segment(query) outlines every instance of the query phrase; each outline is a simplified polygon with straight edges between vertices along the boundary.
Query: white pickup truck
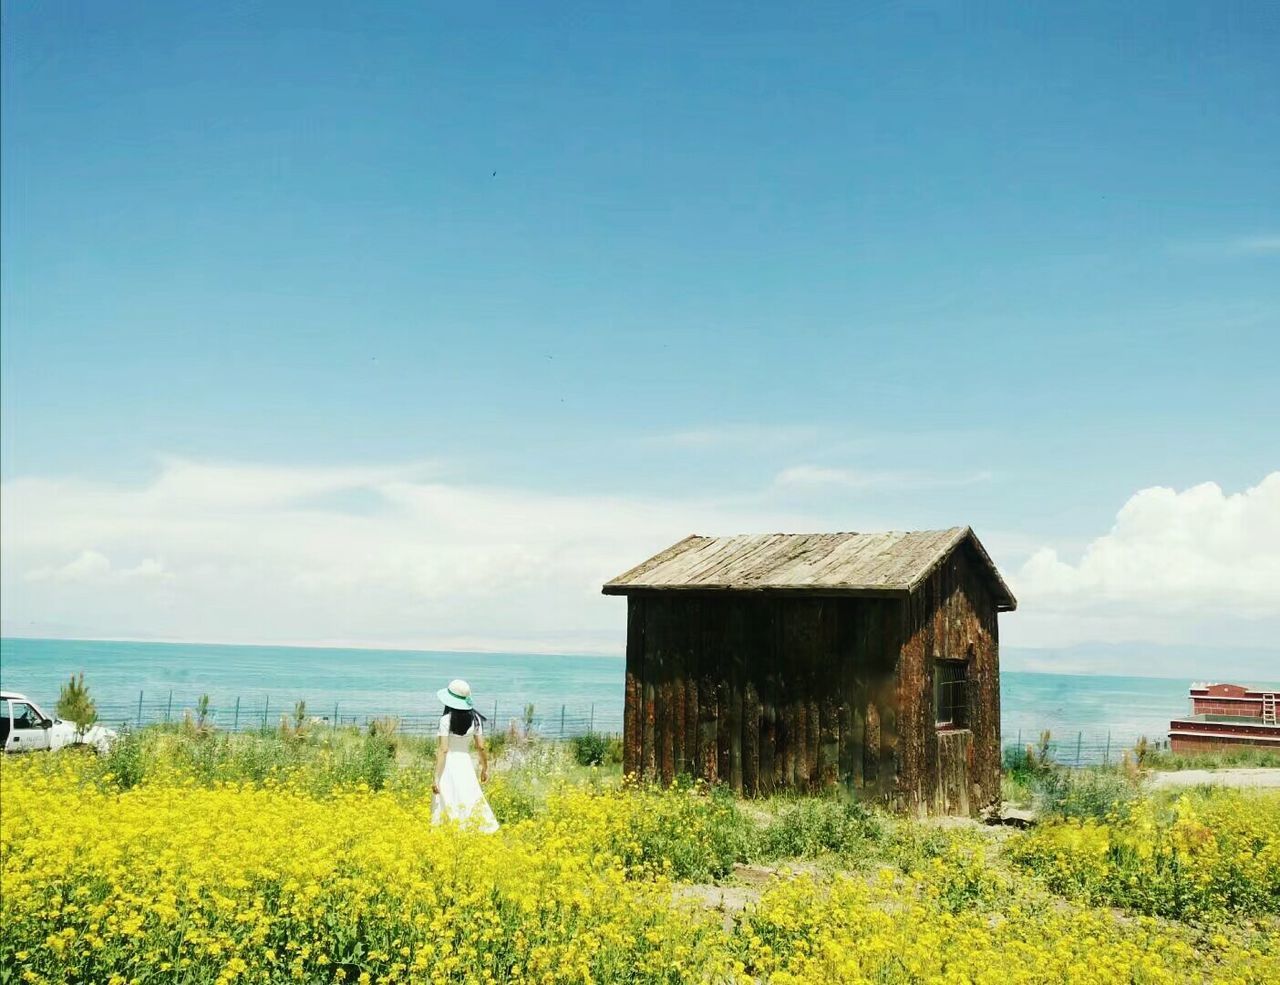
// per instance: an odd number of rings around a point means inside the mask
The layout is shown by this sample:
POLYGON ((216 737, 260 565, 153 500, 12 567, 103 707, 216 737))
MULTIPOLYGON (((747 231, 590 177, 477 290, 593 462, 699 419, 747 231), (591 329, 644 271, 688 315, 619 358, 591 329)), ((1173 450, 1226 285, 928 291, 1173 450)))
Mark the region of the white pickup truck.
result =
POLYGON ((117 732, 94 724, 81 735, 75 724, 44 714, 37 705, 23 694, 5 691, 0 693, 0 750, 7 753, 57 749, 78 744, 89 745, 101 753, 107 752, 117 732))

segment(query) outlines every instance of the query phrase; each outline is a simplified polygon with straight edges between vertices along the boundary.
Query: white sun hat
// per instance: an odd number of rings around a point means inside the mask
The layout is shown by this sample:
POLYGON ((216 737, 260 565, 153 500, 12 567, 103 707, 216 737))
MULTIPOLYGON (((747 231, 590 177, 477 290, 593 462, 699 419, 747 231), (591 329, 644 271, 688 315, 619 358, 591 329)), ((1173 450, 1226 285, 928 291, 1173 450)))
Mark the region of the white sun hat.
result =
POLYGON ((437 692, 437 696, 444 706, 455 709, 464 710, 473 710, 473 704, 470 685, 464 680, 456 679, 437 692))

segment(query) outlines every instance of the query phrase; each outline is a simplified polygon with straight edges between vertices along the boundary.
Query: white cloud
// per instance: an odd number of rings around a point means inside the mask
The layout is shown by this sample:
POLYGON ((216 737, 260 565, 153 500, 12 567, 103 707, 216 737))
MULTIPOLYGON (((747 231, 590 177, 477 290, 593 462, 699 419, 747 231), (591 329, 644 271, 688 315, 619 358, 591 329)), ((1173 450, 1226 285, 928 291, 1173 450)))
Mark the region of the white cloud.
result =
MULTIPOLYGON (((909 527, 909 517, 868 513, 844 503, 794 511, 781 505, 797 489, 948 480, 900 473, 855 473, 815 466, 794 466, 757 497, 652 498, 539 492, 449 482, 429 467, 278 468, 169 459, 150 482, 137 486, 29 477, 7 481, 0 495, 2 613, 9 631, 78 636, 595 652, 618 652, 626 630, 621 602, 599 595, 602 582, 685 535, 909 527)), ((1229 495, 1211 483, 1179 492, 1160 488, 1138 491, 1120 512, 1111 530, 1070 555, 1023 531, 980 531, 997 558, 1029 557, 1019 569, 1008 568, 1020 609, 1002 620, 1002 638, 1012 645, 1060 646, 1095 640, 1272 645, 1280 628, 1280 476, 1278 471, 1247 491, 1229 495)))
POLYGON ((787 486, 810 486, 835 485, 850 488, 860 487, 872 484, 874 480, 873 476, 846 469, 807 465, 799 465, 786 468, 775 477, 775 484, 787 486))
POLYGON ((85 550, 63 565, 43 565, 27 571, 24 577, 27 582, 40 582, 101 584, 134 580, 150 580, 166 578, 168 574, 161 562, 153 558, 144 558, 134 566, 122 569, 114 566, 108 557, 95 550, 85 550))
POLYGON ((862 471, 811 465, 797 465, 785 469, 775 476, 774 485, 792 487, 836 487, 848 489, 879 488, 912 489, 948 487, 970 485, 991 480, 991 473, 984 471, 960 476, 933 476, 910 472, 862 471))
POLYGON ((691 532, 749 532, 810 526, 793 514, 720 502, 554 494, 454 484, 427 477, 425 468, 270 468, 169 459, 154 480, 140 487, 23 477, 4 483, 3 615, 10 626, 65 625, 73 614, 80 635, 244 641, 315 642, 614 651, 621 645, 626 623, 619 601, 599 596, 603 581, 691 532))
POLYGON ((798 425, 718 425, 650 435, 642 440, 647 444, 694 449, 717 447, 739 448, 744 447, 786 447, 815 441, 823 433, 817 427, 798 425))
POLYGON ((1172 254, 1195 258, 1232 258, 1280 254, 1280 233, 1262 233, 1215 240, 1193 242, 1183 241, 1171 243, 1167 247, 1172 254))
POLYGON ((1238 639, 1241 622, 1269 626, 1259 637, 1269 637, 1280 614, 1280 472, 1272 472, 1254 487, 1229 495, 1212 481, 1180 491, 1163 487, 1146 488, 1133 495, 1119 512, 1111 531, 1089 543, 1077 561, 1063 560, 1055 549, 1046 546, 1033 553, 1013 580, 1022 610, 1059 625, 1056 635, 1082 639, 1116 639, 1141 633, 1145 638, 1192 642, 1200 628, 1234 623, 1238 639))
POLYGON ((1263 235, 1261 236, 1244 237, 1237 240, 1232 244, 1236 252, 1251 254, 1261 254, 1280 253, 1280 235, 1263 235))

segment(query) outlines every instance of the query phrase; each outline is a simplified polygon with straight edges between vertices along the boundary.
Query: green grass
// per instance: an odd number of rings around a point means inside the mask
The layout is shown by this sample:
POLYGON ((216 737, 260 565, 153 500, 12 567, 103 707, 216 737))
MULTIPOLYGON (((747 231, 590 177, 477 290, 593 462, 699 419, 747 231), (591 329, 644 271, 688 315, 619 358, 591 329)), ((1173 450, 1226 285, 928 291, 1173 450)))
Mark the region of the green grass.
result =
POLYGON ((1242 747, 1235 749, 1193 754, 1180 754, 1167 751, 1148 752, 1144 760, 1144 768, 1155 770, 1177 770, 1251 767, 1280 768, 1280 751, 1273 751, 1252 747, 1242 747))
POLYGON ((779 797, 767 803, 762 813, 769 818, 757 832, 751 846, 751 854, 755 859, 767 861, 795 858, 813 859, 829 855, 850 859, 865 856, 872 845, 879 841, 883 834, 883 826, 877 816, 861 804, 847 799, 831 797, 787 798, 779 797))
POLYGON ((1030 807, 1033 803, 1036 789, 1034 779, 1025 773, 1006 771, 1002 777, 1001 790, 1001 800, 1016 807, 1030 807))

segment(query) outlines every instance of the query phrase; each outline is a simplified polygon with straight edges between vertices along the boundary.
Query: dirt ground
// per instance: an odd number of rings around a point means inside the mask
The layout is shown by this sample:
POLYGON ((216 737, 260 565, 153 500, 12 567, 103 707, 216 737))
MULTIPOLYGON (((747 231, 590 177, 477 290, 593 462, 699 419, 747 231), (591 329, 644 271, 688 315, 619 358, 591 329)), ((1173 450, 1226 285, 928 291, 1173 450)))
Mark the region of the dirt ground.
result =
POLYGON ((1188 770, 1157 772, 1151 774, 1150 781, 1153 788, 1169 788, 1209 784, 1242 788, 1271 788, 1280 789, 1280 768, 1226 768, 1210 770, 1188 770))
MULTIPOLYGON (((735 864, 733 871, 733 885, 698 884, 684 884, 674 887, 675 898, 692 900, 701 906, 721 912, 724 929, 728 932, 732 931, 736 915, 759 899, 768 883, 779 874, 779 869, 767 866, 735 864)), ((786 867, 792 871, 807 868, 801 863, 786 867)))

